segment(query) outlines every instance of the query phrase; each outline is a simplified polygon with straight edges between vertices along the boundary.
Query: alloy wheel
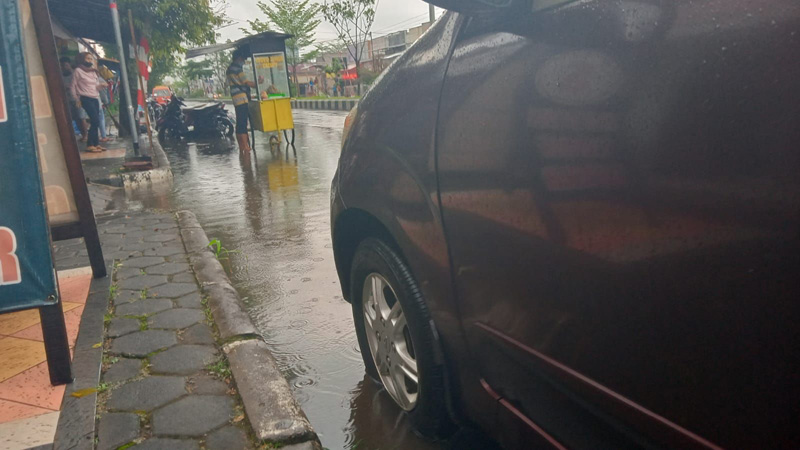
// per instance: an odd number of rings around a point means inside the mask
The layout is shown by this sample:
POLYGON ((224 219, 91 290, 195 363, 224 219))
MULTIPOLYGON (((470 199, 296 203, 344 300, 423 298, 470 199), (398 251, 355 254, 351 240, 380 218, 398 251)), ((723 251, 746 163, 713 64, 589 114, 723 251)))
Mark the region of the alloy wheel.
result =
POLYGON ((365 329, 370 350, 381 381, 389 394, 402 409, 409 411, 416 406, 419 387, 419 376, 415 351, 404 312, 393 288, 384 277, 377 273, 372 273, 365 278, 362 301, 365 329))

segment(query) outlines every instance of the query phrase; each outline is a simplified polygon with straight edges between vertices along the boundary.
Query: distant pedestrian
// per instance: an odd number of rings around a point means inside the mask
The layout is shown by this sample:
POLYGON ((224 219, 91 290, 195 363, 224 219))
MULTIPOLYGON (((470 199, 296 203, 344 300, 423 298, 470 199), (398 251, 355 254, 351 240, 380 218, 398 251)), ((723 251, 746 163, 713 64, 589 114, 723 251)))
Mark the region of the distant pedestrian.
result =
POLYGON ((249 116, 248 105, 251 95, 251 88, 255 88, 255 83, 247 79, 243 69, 243 65, 246 60, 247 52, 240 48, 233 52, 232 61, 226 72, 226 76, 233 102, 236 116, 236 129, 237 141, 240 151, 251 151, 247 130, 249 116))
POLYGON ((74 127, 76 125, 80 135, 80 140, 85 141, 87 137, 87 130, 85 122, 82 118, 81 109, 77 104, 76 99, 73 94, 71 88, 73 77, 73 73, 74 69, 72 63, 72 58, 64 56, 60 58, 60 62, 62 73, 62 79, 70 109, 70 117, 74 127))
POLYGON ((89 52, 83 52, 78 55, 71 85, 72 96, 80 102, 75 106, 83 107, 90 119, 90 126, 88 131, 87 146, 87 151, 92 152, 99 152, 107 150, 100 146, 98 133, 99 127, 100 100, 99 99, 98 86, 101 82, 97 71, 94 67, 94 58, 89 52))
POLYGON ((108 80, 114 76, 107 67, 101 65, 97 72, 100 75, 99 80, 105 81, 98 85, 98 93, 100 102, 99 117, 99 132, 100 136, 99 141, 102 143, 108 142, 112 139, 108 136, 105 113, 108 105, 110 102, 108 80))

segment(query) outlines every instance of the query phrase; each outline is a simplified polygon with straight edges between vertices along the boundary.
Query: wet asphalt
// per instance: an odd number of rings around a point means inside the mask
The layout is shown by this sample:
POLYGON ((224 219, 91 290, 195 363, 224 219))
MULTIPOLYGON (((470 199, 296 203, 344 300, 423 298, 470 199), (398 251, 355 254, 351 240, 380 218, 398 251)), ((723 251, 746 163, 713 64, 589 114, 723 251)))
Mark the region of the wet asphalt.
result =
POLYGON ((445 443, 430 443, 415 436, 401 411, 383 390, 366 377, 354 331, 350 305, 343 300, 335 269, 331 247, 329 207, 330 184, 338 161, 345 112, 294 110, 297 157, 281 146, 280 150, 270 149, 266 135, 257 132, 255 151, 250 157, 240 155, 233 140, 216 139, 163 144, 175 175, 172 188, 136 194, 130 201, 130 205, 170 210, 188 209, 194 212, 211 240, 217 238, 225 249, 223 262, 257 326, 270 346, 294 393, 320 437, 322 445, 330 449, 445 449, 445 443))

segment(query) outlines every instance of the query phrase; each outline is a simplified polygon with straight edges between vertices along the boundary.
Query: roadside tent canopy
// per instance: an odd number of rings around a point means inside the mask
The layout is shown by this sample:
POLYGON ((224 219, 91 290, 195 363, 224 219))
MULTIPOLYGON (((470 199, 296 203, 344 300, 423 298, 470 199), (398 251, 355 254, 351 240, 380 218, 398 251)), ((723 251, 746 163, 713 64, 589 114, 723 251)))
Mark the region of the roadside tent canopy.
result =
POLYGON ((250 54, 256 53, 275 52, 284 52, 285 46, 285 40, 293 37, 292 35, 278 32, 267 31, 265 32, 245 37, 236 41, 195 48, 187 50, 186 55, 187 59, 236 48, 247 46, 249 50, 250 54))
POLYGON ((75 36, 101 42, 114 43, 115 37, 109 3, 105 0, 48 0, 51 17, 56 19, 68 32, 75 36))

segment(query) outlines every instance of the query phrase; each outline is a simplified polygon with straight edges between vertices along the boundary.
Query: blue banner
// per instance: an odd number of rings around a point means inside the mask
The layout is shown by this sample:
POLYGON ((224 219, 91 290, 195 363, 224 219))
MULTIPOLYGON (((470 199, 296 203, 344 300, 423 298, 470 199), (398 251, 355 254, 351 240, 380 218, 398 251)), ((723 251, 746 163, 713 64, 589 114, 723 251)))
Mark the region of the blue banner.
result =
POLYGON ((57 287, 52 257, 48 222, 46 212, 33 118, 30 90, 24 54, 20 12, 18 0, 0 0, 0 89, 0 312, 5 312, 54 304, 57 300, 57 287))

